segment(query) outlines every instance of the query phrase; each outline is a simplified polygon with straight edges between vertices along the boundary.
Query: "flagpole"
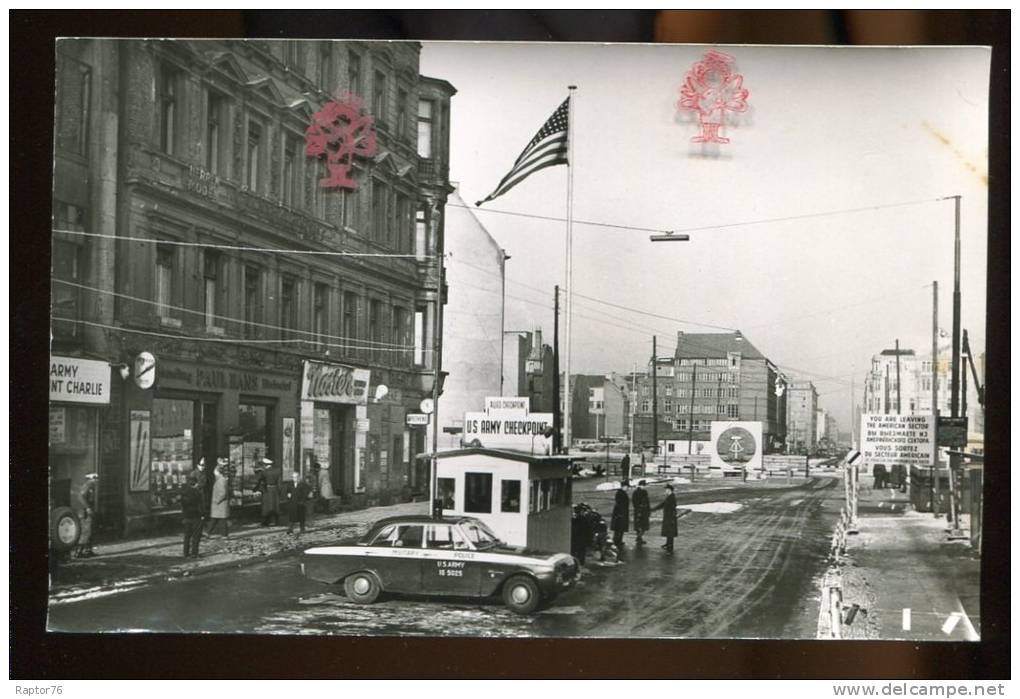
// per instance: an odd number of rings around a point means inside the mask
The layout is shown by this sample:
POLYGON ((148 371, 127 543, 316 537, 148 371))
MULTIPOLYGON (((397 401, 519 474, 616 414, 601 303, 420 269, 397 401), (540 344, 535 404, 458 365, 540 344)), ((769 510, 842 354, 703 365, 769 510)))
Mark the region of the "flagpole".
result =
POLYGON ((572 400, 571 367, 571 323, 572 293, 572 226, 573 204, 574 100, 576 85, 569 85, 567 131, 567 169, 568 173, 567 184, 566 260, 565 311, 565 374, 563 442, 568 455, 572 444, 571 435, 571 404, 572 400))

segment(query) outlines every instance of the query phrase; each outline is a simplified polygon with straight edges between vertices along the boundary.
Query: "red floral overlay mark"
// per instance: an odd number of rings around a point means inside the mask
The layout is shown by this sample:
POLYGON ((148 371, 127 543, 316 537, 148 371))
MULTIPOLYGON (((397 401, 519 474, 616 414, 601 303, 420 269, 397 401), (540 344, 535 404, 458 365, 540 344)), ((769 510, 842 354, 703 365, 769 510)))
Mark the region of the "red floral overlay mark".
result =
POLYGON ((697 112, 702 132, 690 140, 694 143, 729 143, 729 139, 719 135, 727 112, 746 112, 749 91, 742 86, 743 76, 733 71, 733 57, 719 51, 708 50, 702 59, 691 67, 680 90, 681 99, 677 103, 677 109, 697 112))
POLYGON ((312 116, 312 122, 306 130, 306 155, 310 157, 325 157, 328 175, 319 180, 320 187, 327 189, 357 189, 357 183, 349 176, 355 156, 366 158, 373 157, 377 151, 377 140, 373 117, 364 110, 362 98, 348 93, 335 101, 328 102, 312 116))

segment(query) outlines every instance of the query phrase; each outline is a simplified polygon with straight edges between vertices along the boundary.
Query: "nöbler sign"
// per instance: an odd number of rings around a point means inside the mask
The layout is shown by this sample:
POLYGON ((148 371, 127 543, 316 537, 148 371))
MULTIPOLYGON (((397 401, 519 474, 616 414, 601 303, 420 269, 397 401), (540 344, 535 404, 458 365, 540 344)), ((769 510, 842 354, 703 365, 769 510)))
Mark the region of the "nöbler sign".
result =
POLYGON ((371 371, 343 365, 309 361, 305 361, 303 374, 301 400, 354 404, 366 404, 371 371))

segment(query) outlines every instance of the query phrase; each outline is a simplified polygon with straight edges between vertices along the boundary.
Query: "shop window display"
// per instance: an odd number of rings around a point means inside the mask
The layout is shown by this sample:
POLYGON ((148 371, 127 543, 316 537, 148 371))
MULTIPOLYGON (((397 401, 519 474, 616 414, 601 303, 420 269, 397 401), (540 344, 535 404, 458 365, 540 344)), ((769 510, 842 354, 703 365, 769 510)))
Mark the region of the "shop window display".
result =
POLYGON ((254 489, 258 480, 261 459, 269 455, 268 428, 271 412, 269 406, 253 404, 238 404, 239 449, 232 449, 231 502, 236 505, 259 501, 260 497, 254 489))
POLYGON ((195 406, 194 401, 157 398, 153 402, 151 422, 151 471, 150 480, 151 504, 154 509, 179 507, 180 494, 188 473, 193 469, 195 444, 194 440, 195 406))

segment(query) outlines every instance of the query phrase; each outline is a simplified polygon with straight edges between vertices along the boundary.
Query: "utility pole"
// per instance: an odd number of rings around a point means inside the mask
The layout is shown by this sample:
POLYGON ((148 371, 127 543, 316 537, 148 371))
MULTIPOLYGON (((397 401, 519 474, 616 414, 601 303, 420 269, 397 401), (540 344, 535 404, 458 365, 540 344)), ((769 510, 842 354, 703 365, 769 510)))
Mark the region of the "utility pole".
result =
POLYGON ((630 398, 630 447, 629 452, 633 452, 636 445, 634 432, 635 426, 635 421, 636 403, 638 395, 636 380, 636 362, 632 366, 630 398))
MULTIPOLYGON (((961 195, 953 196, 955 207, 954 254, 953 324, 952 346, 951 413, 953 418, 959 417, 960 399, 960 368, 961 311, 960 276, 961 271, 960 236, 961 195)), ((957 453, 950 455, 950 484, 952 499, 953 530, 960 530, 959 475, 960 457, 957 453)))
MULTIPOLYGON (((432 516, 441 516, 442 510, 437 490, 438 448, 439 421, 438 414, 438 403, 441 374, 441 311, 443 303, 443 259, 438 239, 435 234, 433 238, 435 247, 433 251, 436 261, 436 296, 433 323, 433 352, 434 370, 432 398, 433 420, 431 471, 430 477, 431 507, 432 516)), ((436 226, 437 214, 434 213, 432 226, 436 226)))
POLYGON ((721 372, 718 376, 717 387, 717 410, 716 412, 717 418, 721 416, 721 402, 722 394, 721 392, 722 376, 721 372))
POLYGON ((693 430, 694 424, 694 400, 696 389, 696 373, 697 365, 692 358, 692 381, 690 407, 690 413, 688 435, 688 455, 691 455, 692 449, 693 430))
POLYGON ((900 367, 900 352, 899 341, 897 338, 895 342, 896 362, 896 414, 901 415, 901 391, 900 382, 901 378, 900 367))
POLYGON ((932 394, 932 408, 933 422, 936 435, 936 441, 933 449, 930 481, 932 510, 934 516, 939 517, 938 490, 938 443, 937 438, 939 414, 938 401, 938 282, 934 280, 933 285, 932 338, 931 386, 932 394))
POLYGON ((510 257, 503 248, 500 249, 501 259, 501 307, 500 316, 501 322, 500 345, 500 396, 504 396, 504 356, 505 344, 504 340, 505 334, 505 268, 506 262, 510 257))
POLYGON ((657 338, 653 334, 652 345, 652 359, 651 363, 652 381, 652 404, 653 422, 652 426, 653 448, 653 462, 658 452, 658 439, 657 422, 658 418, 657 401, 657 338))
POLYGON ((562 453, 561 412, 561 394, 559 362, 559 285, 554 285, 554 323, 553 346, 553 385, 552 389, 553 397, 553 453, 558 454, 562 453))
POLYGON ((850 387, 850 423, 851 449, 857 449, 856 430, 855 384, 854 381, 855 368, 852 368, 850 387))
POLYGON ((883 414, 889 414, 890 411, 889 406, 890 401, 889 378, 889 366, 886 362, 885 367, 885 373, 883 387, 883 414))

